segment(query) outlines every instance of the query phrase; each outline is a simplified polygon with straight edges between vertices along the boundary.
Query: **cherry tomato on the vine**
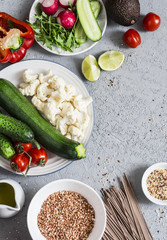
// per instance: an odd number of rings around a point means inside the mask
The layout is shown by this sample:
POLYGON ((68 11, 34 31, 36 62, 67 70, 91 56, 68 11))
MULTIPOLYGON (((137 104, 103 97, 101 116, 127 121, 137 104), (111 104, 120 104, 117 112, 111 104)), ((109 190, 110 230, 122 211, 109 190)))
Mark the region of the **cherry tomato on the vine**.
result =
POLYGON ((17 142, 17 140, 14 144, 16 152, 20 153, 24 150, 26 152, 30 151, 30 150, 32 147, 32 143, 25 143, 17 142))
POLYGON ((45 166, 46 162, 47 162, 48 158, 46 151, 42 148, 38 149, 39 148, 32 148, 28 153, 32 158, 31 163, 35 165, 45 166))
POLYGON ((124 33, 123 38, 123 40, 126 44, 127 45, 132 48, 136 48, 137 46, 141 44, 141 38, 139 34, 136 30, 132 29, 129 29, 128 31, 124 33))
POLYGON ((28 167, 29 163, 29 159, 25 154, 21 153, 22 154, 17 154, 12 157, 10 164, 12 169, 17 172, 24 172, 28 167))
POLYGON ((149 13, 144 17, 143 22, 143 28, 148 31, 155 31, 160 26, 161 20, 159 16, 154 13, 151 12, 149 13))

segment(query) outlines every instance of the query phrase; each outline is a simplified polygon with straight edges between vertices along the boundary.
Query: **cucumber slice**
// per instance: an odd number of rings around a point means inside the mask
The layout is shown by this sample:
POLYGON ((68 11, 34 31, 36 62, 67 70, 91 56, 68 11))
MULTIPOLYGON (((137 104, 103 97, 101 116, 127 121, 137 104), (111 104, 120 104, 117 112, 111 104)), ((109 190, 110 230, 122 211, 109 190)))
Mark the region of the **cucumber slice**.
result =
POLYGON ((98 15, 99 16, 101 9, 101 3, 99 1, 95 0, 94 0, 90 2, 91 7, 94 15, 97 20, 98 15))
POLYGON ((86 35, 89 39, 93 41, 97 41, 101 39, 102 35, 102 31, 101 30, 93 13, 93 11, 90 4, 89 0, 77 0, 77 2, 76 6, 79 19, 80 22, 83 28, 86 35))
MULTIPOLYGON (((75 29, 75 38, 77 43, 82 44, 86 42, 87 38, 87 37, 84 31, 80 22, 79 20, 78 22, 75 29)), ((101 10, 101 3, 99 1, 95 0, 93 1, 90 2, 90 3, 93 13, 96 19, 98 17, 101 10)))
POLYGON ((87 37, 84 31, 80 22, 79 20, 78 22, 75 29, 75 39, 77 43, 82 44, 86 42, 87 38, 87 37))

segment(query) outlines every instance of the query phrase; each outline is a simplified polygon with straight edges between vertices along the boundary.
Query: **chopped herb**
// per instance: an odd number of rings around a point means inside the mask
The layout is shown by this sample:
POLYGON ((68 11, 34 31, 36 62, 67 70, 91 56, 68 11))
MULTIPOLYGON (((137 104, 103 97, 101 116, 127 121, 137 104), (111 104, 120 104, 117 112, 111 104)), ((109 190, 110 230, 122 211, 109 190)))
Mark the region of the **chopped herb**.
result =
POLYGON ((10 29, 15 28, 15 27, 14 23, 10 20, 8 18, 8 26, 10 29))

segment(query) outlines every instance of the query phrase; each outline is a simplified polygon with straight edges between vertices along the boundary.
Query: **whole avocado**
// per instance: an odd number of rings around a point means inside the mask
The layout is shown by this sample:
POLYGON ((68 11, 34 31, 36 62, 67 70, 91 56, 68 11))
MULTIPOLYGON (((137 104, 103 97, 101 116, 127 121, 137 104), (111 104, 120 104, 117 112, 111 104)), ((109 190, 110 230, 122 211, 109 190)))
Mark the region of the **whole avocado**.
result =
POLYGON ((125 26, 129 26, 135 24, 139 18, 140 14, 140 5, 139 0, 108 0, 109 13, 112 19, 113 20, 121 25, 125 26))

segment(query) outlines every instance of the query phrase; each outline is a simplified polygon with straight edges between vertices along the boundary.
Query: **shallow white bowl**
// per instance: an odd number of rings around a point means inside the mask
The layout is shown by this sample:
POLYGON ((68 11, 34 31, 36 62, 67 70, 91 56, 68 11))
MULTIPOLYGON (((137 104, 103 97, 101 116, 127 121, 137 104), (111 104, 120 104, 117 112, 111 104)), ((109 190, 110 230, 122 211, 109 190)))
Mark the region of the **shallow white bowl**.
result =
MULTIPOLYGON (((79 47, 80 48, 74 48, 73 46, 72 50, 73 52, 66 51, 61 48, 57 49, 57 47, 52 46, 52 50, 46 47, 46 45, 36 40, 39 45, 46 50, 54 54, 66 56, 71 56, 80 54, 85 52, 89 50, 96 45, 99 41, 95 42, 91 41, 92 40, 86 39, 88 40, 79 47)), ((103 0, 99 0, 99 1, 101 4, 101 11, 97 19, 99 25, 102 31, 102 37, 104 34, 106 29, 107 23, 107 17, 106 10, 104 5, 103 0)), ((34 16, 36 13, 36 6, 38 3, 42 3, 43 0, 35 0, 31 8, 29 16, 29 20, 32 24, 33 23, 35 22, 35 18, 34 16)), ((64 9, 60 8, 55 15, 56 15, 62 10, 64 9)))
POLYGON ((89 240, 100 240, 103 235, 105 229, 106 223, 106 213, 104 205, 102 200, 95 190, 89 186, 79 181, 68 179, 64 179, 60 180, 54 181, 46 185, 37 192, 33 198, 29 206, 27 216, 27 225, 31 236, 33 240, 46 240, 46 239, 40 232, 37 223, 37 217, 39 213, 44 200, 46 200, 49 195, 55 192, 63 190, 72 191, 76 192, 84 196, 93 207, 95 211, 95 225, 88 239, 89 240))
POLYGON ((147 178, 151 173, 152 172, 157 169, 167 169, 167 163, 165 162, 161 162, 150 166, 144 173, 142 179, 142 189, 146 197, 152 202, 159 205, 167 205, 167 200, 160 200, 155 198, 151 196, 147 188, 147 182, 146 184, 147 178))

